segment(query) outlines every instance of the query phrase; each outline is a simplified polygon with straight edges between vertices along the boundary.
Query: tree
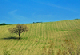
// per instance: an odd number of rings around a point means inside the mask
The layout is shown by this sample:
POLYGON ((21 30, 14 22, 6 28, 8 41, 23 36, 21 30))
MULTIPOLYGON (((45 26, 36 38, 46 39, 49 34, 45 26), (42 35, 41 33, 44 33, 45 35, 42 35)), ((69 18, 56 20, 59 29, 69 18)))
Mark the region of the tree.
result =
POLYGON ((19 35, 19 40, 20 38, 20 33, 25 32, 29 31, 28 30, 27 26, 23 24, 18 24, 17 23, 16 28, 9 28, 8 31, 12 33, 15 33, 19 35))

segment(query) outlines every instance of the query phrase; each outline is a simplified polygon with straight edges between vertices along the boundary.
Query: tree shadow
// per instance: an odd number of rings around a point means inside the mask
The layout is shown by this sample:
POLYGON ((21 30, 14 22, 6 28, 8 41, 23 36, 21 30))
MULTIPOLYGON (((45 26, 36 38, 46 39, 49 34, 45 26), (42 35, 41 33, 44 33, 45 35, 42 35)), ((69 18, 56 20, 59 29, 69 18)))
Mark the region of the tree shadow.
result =
POLYGON ((1 38, 3 40, 8 40, 12 39, 17 40, 19 38, 15 36, 9 36, 11 37, 1 38))
POLYGON ((0 40, 12 40, 13 39, 14 40, 27 40, 29 38, 27 37, 22 38, 20 37, 20 39, 19 38, 19 37, 13 36, 8 36, 10 37, 0 38, 0 40))

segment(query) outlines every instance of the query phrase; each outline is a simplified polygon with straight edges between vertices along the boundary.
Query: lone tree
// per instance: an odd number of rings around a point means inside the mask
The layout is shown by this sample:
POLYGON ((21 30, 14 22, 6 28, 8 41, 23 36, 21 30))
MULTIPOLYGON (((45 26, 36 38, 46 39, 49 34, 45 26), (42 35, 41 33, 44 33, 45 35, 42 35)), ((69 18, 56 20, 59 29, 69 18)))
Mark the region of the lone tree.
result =
POLYGON ((16 28, 9 28, 8 31, 12 33, 15 33, 19 35, 19 40, 20 38, 20 33, 25 32, 29 31, 28 30, 27 26, 23 24, 18 24, 17 23, 16 28))

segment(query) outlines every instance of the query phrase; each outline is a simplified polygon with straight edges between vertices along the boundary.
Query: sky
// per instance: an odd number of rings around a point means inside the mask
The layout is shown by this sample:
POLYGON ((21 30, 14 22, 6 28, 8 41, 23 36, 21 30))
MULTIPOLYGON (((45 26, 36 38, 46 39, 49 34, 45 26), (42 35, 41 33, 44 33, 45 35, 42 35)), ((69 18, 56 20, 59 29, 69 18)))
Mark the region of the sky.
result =
POLYGON ((80 0, 0 0, 0 25, 1 23, 12 24, 29 24, 35 22, 50 22, 64 20, 73 20, 77 18, 80 19, 80 0))

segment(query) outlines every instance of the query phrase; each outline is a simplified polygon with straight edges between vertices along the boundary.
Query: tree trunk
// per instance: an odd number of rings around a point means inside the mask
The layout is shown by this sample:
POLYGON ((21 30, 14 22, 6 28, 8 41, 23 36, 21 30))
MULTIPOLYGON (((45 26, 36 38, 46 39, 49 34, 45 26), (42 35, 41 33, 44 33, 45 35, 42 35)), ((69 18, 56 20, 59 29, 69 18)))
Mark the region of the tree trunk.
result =
POLYGON ((19 32, 19 41, 20 39, 20 30, 19 32))

